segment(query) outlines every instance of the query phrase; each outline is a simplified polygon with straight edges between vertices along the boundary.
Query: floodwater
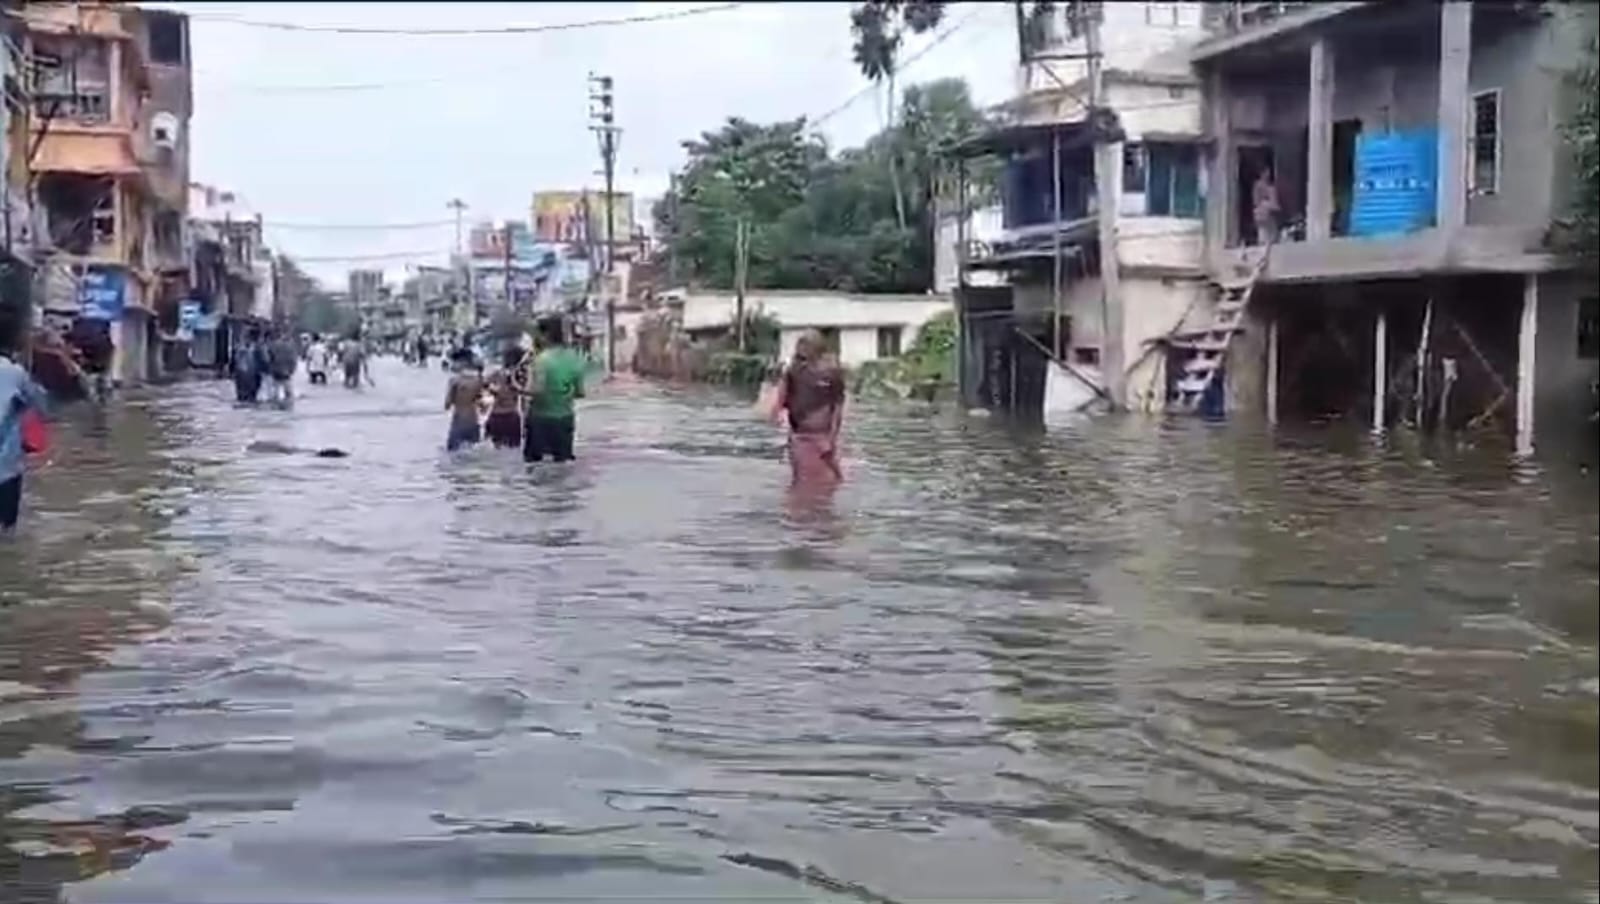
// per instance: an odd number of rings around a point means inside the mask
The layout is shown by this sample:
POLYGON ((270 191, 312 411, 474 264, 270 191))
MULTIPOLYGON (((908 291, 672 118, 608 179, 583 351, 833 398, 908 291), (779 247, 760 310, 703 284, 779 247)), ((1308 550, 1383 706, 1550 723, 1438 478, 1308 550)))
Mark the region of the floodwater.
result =
POLYGON ((443 375, 380 361, 376 390, 310 389, 293 413, 235 410, 227 383, 192 383, 131 397, 98 420, 80 410, 59 428, 54 463, 29 480, 25 529, 0 556, 0 902, 831 901, 841 902, 1592 902, 1600 898, 1597 727, 1597 494, 1593 477, 1524 470, 1470 451, 1438 460, 1332 436, 1272 439, 1242 427, 1104 420, 1046 436, 917 409, 859 407, 849 420, 846 488, 834 501, 789 499, 776 435, 729 396, 632 384, 600 388, 581 413, 579 464, 534 468, 487 449, 444 455, 443 375), (351 449, 344 461, 244 452, 253 439, 351 449))

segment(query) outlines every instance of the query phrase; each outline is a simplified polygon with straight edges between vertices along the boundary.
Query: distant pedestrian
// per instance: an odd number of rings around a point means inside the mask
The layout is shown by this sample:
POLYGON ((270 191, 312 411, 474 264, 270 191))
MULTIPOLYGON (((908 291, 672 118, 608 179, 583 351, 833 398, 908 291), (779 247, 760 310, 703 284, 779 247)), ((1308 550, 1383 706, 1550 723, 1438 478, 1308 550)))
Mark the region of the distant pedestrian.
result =
POLYGON ((476 369, 470 356, 458 350, 453 356, 454 372, 447 388, 445 407, 451 414, 446 446, 448 451, 454 451, 464 446, 475 445, 481 440, 480 419, 485 386, 481 375, 476 369))
POLYGON ((485 432, 497 448, 515 448, 522 443, 523 433, 519 391, 522 387, 522 370, 525 358, 524 350, 514 346, 506 351, 502 361, 502 367, 491 375, 488 386, 492 399, 491 408, 485 423, 485 432))
POLYGON ((78 317, 70 328, 68 341, 79 352, 79 363, 87 378, 89 385, 86 389, 95 402, 103 402, 110 396, 111 372, 115 355, 115 344, 111 337, 109 322, 98 318, 78 317))
POLYGON ((267 346, 268 371, 271 381, 269 400, 272 404, 282 407, 290 407, 293 401, 293 378, 297 368, 300 355, 296 344, 287 332, 280 331, 267 346))
POLYGON ((231 366, 237 402, 251 405, 257 401, 262 379, 262 356, 258 335, 253 330, 242 338, 233 351, 231 366))
POLYGON ((326 344, 319 335, 313 334, 310 342, 306 349, 305 358, 309 382, 313 385, 326 385, 329 360, 329 352, 326 344))
POLYGON ((540 342, 527 372, 525 391, 528 401, 524 423, 523 456, 526 462, 536 462, 548 457, 558 462, 574 460, 575 401, 584 396, 585 360, 567 345, 560 322, 552 320, 542 324, 540 342))
MULTIPOLYGON (((12 532, 19 520, 25 459, 27 451, 24 432, 24 419, 45 410, 48 403, 44 390, 37 385, 27 371, 11 357, 10 350, 19 337, 15 335, 2 335, 0 339, 0 536, 12 532)), ((7 332, 20 332, 15 325, 7 323, 7 332)))
POLYGON ((357 337, 344 339, 340 352, 341 365, 343 370, 344 386, 349 389, 359 388, 364 376, 368 384, 372 383, 370 372, 369 357, 363 340, 357 337))
POLYGON ((788 453, 793 483, 811 486, 835 483, 843 477, 839 457, 839 442, 845 399, 845 378, 843 370, 830 354, 820 333, 810 329, 797 342, 792 361, 780 381, 773 416, 775 420, 786 414, 789 427, 788 453))

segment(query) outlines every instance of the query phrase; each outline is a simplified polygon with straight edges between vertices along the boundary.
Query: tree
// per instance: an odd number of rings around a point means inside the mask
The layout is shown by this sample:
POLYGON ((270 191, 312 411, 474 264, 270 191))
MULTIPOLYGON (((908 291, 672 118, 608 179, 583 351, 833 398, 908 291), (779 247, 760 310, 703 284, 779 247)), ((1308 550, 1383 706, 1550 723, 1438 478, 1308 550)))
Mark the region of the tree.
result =
MULTIPOLYGON (((893 128, 896 122, 894 106, 898 57, 906 32, 920 34, 937 27, 944 15, 944 0, 868 0, 851 11, 851 26, 854 37, 853 56, 862 74, 875 83, 887 85, 889 106, 887 118, 889 127, 893 128)), ((887 160, 894 195, 896 218, 901 230, 908 228, 904 197, 901 185, 897 155, 891 147, 887 160)))
POLYGON ((1565 126, 1565 135, 1574 156, 1575 196, 1568 225, 1570 233, 1566 241, 1588 267, 1594 268, 1600 260, 1600 197, 1600 97, 1600 42, 1590 37, 1585 62, 1573 73, 1572 82, 1577 95, 1576 105, 1565 126))
POLYGON ((820 140, 806 136, 803 121, 759 125, 736 119, 684 145, 690 158, 676 178, 674 192, 657 207, 655 215, 681 268, 694 282, 720 288, 732 287, 735 226, 742 218, 751 225, 748 282, 754 287, 882 292, 922 292, 932 286, 936 198, 948 197, 938 177, 941 150, 988 126, 962 81, 948 80, 910 87, 905 91, 903 122, 880 133, 862 146, 831 157, 820 140), (914 208, 904 212, 909 228, 901 228, 895 187, 883 178, 887 158, 900 156, 914 208))

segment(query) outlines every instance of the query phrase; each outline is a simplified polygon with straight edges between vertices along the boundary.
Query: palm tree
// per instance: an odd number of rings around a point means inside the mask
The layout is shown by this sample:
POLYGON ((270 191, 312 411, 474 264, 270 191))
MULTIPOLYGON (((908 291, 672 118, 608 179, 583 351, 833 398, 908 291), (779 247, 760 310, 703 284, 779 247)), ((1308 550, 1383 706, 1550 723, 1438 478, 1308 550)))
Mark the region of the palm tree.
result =
MULTIPOLYGON (((920 34, 937 27, 944 15, 945 0, 868 0, 853 9, 851 15, 852 31, 855 36, 853 56, 862 74, 875 83, 886 85, 888 90, 888 128, 893 129, 895 121, 895 83, 899 51, 906 33, 920 34)), ((888 151, 888 163, 898 226, 903 232, 907 227, 904 196, 900 180, 897 148, 891 145, 888 151)))

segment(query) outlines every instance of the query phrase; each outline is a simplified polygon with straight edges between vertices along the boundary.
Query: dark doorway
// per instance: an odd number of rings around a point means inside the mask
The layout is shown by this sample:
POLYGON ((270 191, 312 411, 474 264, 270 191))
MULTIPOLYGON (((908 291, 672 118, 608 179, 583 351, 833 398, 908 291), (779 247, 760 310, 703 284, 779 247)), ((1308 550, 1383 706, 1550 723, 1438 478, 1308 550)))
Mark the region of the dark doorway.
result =
POLYGON ((1353 189, 1355 178, 1355 164, 1356 144, 1362 130, 1362 122, 1358 119, 1336 121, 1333 127, 1331 164, 1332 170, 1334 210, 1330 233, 1334 236, 1348 235, 1349 218, 1353 202, 1353 189))

